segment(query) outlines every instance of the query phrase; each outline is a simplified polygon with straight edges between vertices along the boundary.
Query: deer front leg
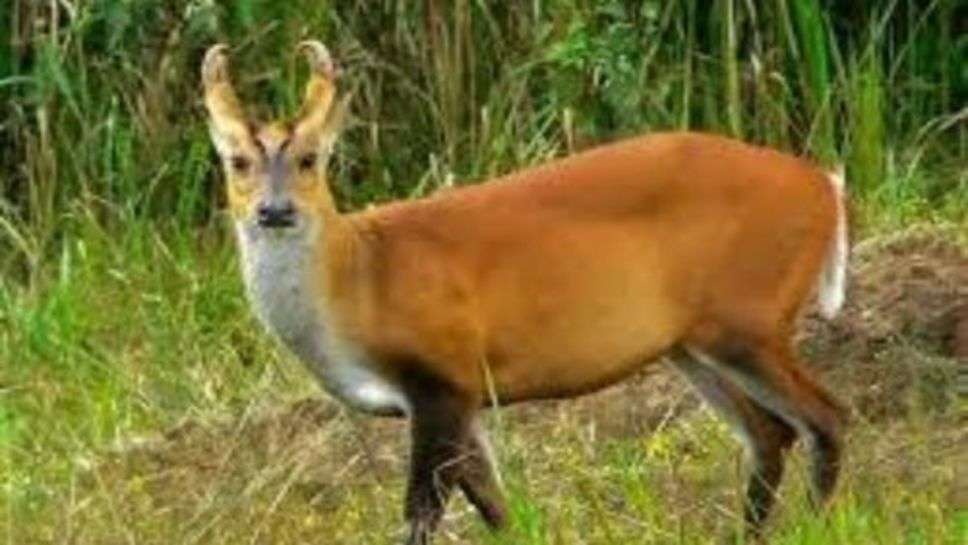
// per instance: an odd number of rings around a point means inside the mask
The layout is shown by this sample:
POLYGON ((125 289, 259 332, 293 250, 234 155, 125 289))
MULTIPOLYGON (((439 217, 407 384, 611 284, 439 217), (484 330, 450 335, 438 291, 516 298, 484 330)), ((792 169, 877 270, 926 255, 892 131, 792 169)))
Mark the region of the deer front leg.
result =
POLYGON ((410 472, 405 504, 405 516, 410 526, 410 534, 406 545, 428 545, 432 535, 443 515, 447 500, 457 483, 461 481, 470 437, 470 427, 476 406, 471 399, 436 381, 421 381, 420 386, 410 389, 411 415, 411 449, 410 472))
POLYGON ((465 452, 462 456, 459 483, 461 489, 467 498, 476 508, 491 529, 496 530, 503 528, 507 521, 507 512, 494 456, 489 443, 479 421, 475 419, 471 424, 465 452))

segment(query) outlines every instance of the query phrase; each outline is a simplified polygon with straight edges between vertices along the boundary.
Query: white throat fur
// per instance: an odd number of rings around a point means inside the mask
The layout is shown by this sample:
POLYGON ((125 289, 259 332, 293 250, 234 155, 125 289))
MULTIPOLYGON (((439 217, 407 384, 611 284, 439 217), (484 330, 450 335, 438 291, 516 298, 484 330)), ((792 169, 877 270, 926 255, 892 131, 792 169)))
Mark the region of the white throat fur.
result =
POLYGON ((322 297, 314 290, 312 263, 315 238, 307 232, 273 233, 258 227, 238 222, 237 229, 242 261, 242 271, 249 299, 259 320, 307 365, 328 392, 354 408, 376 414, 408 413, 409 407, 403 392, 378 375, 365 351, 335 331, 335 323, 322 297))

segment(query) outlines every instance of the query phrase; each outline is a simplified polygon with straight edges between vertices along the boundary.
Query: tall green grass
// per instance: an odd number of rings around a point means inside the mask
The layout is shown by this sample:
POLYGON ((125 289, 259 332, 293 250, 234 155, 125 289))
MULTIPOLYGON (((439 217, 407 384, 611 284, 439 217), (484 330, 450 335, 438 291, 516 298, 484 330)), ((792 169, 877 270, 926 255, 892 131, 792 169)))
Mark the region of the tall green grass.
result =
POLYGON ((967 83, 961 69, 968 42, 957 30, 954 0, 839 2, 822 1, 606 2, 557 1, 514 4, 459 1, 402 2, 233 0, 18 2, 0 14, 0 109, 2 113, 0 170, 0 268, 7 277, 36 284, 64 237, 72 236, 87 223, 110 232, 141 221, 176 231, 207 228, 219 207, 220 193, 199 107, 197 66, 201 52, 216 40, 231 42, 241 90, 261 115, 280 114, 296 106, 303 69, 291 51, 297 39, 313 35, 331 43, 347 72, 347 88, 356 90, 354 115, 335 166, 342 203, 351 208, 376 200, 422 194, 440 184, 477 180, 555 155, 622 136, 665 129, 690 128, 723 132, 818 158, 822 163, 846 162, 855 195, 891 213, 902 209, 905 217, 936 212, 964 218, 967 83))

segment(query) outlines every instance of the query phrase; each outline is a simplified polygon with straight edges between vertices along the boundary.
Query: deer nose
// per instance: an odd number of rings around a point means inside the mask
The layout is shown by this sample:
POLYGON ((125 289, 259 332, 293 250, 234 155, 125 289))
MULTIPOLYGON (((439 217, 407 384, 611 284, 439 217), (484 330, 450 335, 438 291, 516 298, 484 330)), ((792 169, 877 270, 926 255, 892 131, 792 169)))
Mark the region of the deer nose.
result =
POLYGON ((291 200, 286 199, 278 201, 266 201, 261 203, 257 209, 257 218, 259 226, 268 228, 289 227, 295 225, 295 216, 296 210, 291 200))

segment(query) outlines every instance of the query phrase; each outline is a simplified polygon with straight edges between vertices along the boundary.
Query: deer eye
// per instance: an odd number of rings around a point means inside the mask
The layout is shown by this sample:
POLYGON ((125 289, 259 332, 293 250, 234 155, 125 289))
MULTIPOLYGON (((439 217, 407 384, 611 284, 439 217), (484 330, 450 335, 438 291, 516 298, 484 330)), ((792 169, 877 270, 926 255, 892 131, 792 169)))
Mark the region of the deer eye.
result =
POLYGON ((301 156, 298 160, 298 166, 300 170, 306 171, 311 169, 315 167, 317 159, 317 155, 310 153, 301 156))
POLYGON ((241 174, 245 174, 249 169, 251 164, 249 160, 245 157, 236 155, 231 157, 229 161, 231 167, 236 173, 241 174))

